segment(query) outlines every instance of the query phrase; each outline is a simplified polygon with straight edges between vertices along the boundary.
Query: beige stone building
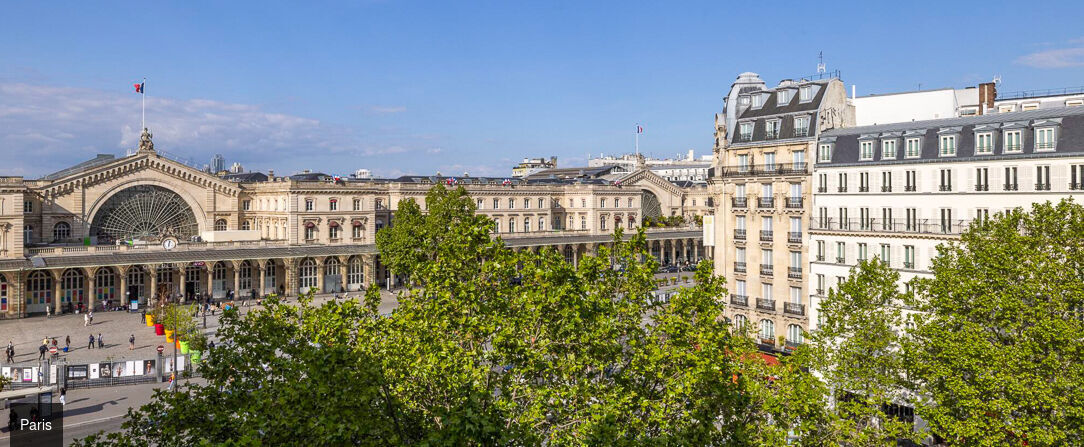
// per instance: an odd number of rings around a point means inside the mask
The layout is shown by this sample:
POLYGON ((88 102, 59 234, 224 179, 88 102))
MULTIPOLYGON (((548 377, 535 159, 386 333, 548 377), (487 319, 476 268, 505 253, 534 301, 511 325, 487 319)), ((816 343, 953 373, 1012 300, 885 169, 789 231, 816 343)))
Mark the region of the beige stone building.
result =
POLYGON ((716 272, 726 277, 730 293, 728 315, 736 324, 750 326, 759 337, 763 349, 780 349, 802 342, 802 333, 809 328, 807 279, 809 260, 807 229, 810 221, 812 158, 819 133, 827 129, 854 125, 853 107, 848 104, 844 85, 836 78, 811 81, 785 81, 770 89, 754 73, 743 73, 733 85, 722 114, 716 115, 716 143, 711 184, 715 194, 714 248, 716 272))
MULTIPOLYGON (((165 295, 182 300, 208 293, 221 298, 229 293, 293 293, 314 288, 322 292, 354 291, 375 283, 393 288, 400 280, 381 265, 375 245, 375 232, 393 223, 394 210, 401 199, 412 198, 425 207, 425 194, 433 185, 464 186, 476 201, 478 211, 497 222, 496 232, 511 246, 524 249, 556 248, 573 262, 608 242, 615 227, 637 229, 645 216, 703 214, 706 195, 706 188, 683 188, 644 170, 614 175, 600 173, 554 178, 517 179, 408 176, 392 179, 342 179, 312 172, 280 178, 271 173, 211 175, 157 153, 148 131, 143 134, 138 152, 124 157, 102 156, 36 180, 0 176, 0 317, 18 317, 49 312, 69 312, 109 303, 146 302, 148 297, 165 295)), ((653 253, 665 262, 695 261, 703 257, 700 229, 692 227, 653 229, 648 233, 653 253)))

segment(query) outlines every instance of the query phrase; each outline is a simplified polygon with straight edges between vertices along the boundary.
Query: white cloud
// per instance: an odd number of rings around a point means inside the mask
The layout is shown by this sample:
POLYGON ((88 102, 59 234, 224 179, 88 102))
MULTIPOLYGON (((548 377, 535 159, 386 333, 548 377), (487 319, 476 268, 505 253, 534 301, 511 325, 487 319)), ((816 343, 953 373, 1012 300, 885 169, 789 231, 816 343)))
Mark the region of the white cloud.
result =
MULTIPOLYGON (((329 124, 316 119, 274 112, 257 105, 229 103, 207 99, 175 99, 149 96, 147 100, 147 125, 154 135, 156 149, 203 165, 216 153, 224 154, 228 163, 239 161, 248 169, 274 169, 289 173, 304 168, 336 172, 395 162, 378 157, 398 154, 419 153, 437 154, 424 136, 399 133, 394 135, 329 124)), ((81 88, 36 85, 14 82, 0 82, 0 157, 16 161, 0 168, 0 175, 40 176, 91 158, 97 153, 121 154, 136 146, 140 132, 140 99, 137 94, 81 88)), ((388 107, 387 112, 403 111, 406 107, 388 107)))
POLYGON ((1022 56, 1017 59, 1016 63, 1042 69, 1062 68, 1084 66, 1084 47, 1067 48, 1039 51, 1022 56))

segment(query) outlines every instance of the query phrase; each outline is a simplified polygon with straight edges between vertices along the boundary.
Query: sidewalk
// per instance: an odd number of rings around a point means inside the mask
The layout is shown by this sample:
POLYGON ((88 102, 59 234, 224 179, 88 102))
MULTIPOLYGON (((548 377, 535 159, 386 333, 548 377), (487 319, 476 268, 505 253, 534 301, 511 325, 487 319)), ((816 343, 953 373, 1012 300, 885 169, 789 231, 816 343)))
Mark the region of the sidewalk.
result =
MULTIPOLYGON (((38 347, 44 338, 56 338, 58 342, 58 360, 72 364, 105 361, 136 360, 154 358, 157 353, 156 347, 163 344, 169 352, 164 336, 156 336, 153 329, 140 322, 141 312, 94 312, 94 324, 84 328, 83 314, 69 314, 58 316, 0 320, 0 347, 6 347, 10 339, 15 345, 15 365, 37 365, 39 356, 38 347), (105 348, 88 348, 89 335, 97 336, 100 332, 103 338, 105 348), (70 352, 62 352, 65 342, 65 336, 71 336, 70 352), (133 333, 136 340, 136 349, 130 351, 128 340, 133 333)), ((207 334, 212 337, 219 326, 220 311, 215 316, 207 315, 207 334)), ((395 293, 385 291, 381 311, 389 311, 395 307, 395 293)), ((334 294, 322 294, 315 298, 315 303, 323 303, 333 298, 334 294)), ((257 308, 252 300, 240 311, 245 314, 257 308)), ((197 317, 198 326, 203 329, 203 317, 197 317)), ((8 365, 4 356, 0 354, 0 364, 8 365)), ((287 302, 296 303, 297 297, 290 297, 287 302)), ((240 300, 233 301, 240 306, 240 300)), ((348 296, 361 296, 355 293, 348 296)))

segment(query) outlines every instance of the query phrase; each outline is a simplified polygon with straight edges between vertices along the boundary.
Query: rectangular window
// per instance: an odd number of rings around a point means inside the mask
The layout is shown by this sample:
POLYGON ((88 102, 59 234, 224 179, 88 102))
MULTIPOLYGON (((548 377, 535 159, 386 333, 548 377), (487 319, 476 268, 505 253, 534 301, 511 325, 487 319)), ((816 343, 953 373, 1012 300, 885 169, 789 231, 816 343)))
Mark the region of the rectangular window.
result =
POLYGON ((29 201, 24 201, 24 213, 32 213, 33 211, 33 202, 29 201))
POLYGON ((1017 167, 1005 167, 1005 173, 1004 190, 1009 191, 1014 191, 1018 190, 1018 182, 1017 167))
POLYGON ((1035 129, 1036 141, 1036 151, 1049 151, 1055 149, 1054 128, 1051 127, 1047 128, 1035 129))
POLYGON ((873 141, 860 141, 860 160, 873 160, 873 141))
POLYGON ((825 287, 825 276, 822 274, 816 274, 816 287, 817 287, 816 291, 818 295, 823 294, 825 287))
POLYGON ((953 228, 952 211, 950 208, 941 208, 940 211, 940 218, 941 232, 946 234, 951 233, 953 228))
POLYGON ((1050 175, 1050 166, 1036 166, 1036 185, 1035 187, 1036 191, 1045 191, 1050 190, 1051 186, 1050 175))
POLYGON ((335 226, 337 227, 330 227, 329 230, 329 238, 332 240, 340 239, 339 238, 340 227, 335 226))
POLYGON ((836 245, 837 249, 836 262, 841 264, 846 262, 846 248, 844 242, 837 242, 836 245))
MULTIPOLYGON (((524 198, 523 203, 524 210, 525 209, 529 209, 530 207, 530 199, 528 198, 524 198)), ((603 203, 605 203, 605 199, 603 199, 603 203)))
POLYGON ((741 141, 751 141, 752 137, 753 129, 753 123, 749 122, 744 123, 740 123, 739 128, 740 132, 739 136, 741 141))
POLYGON ((330 199, 329 204, 329 210, 332 211, 336 211, 337 209, 337 205, 338 203, 336 199, 330 199))
POLYGON ((600 207, 602 208, 606 208, 607 201, 605 198, 601 198, 600 201, 600 207))
POLYGON ((870 230, 872 226, 872 218, 868 207, 860 207, 859 212, 860 228, 863 230, 870 230))
POLYGON ((492 200, 493 204, 492 208, 495 209, 499 209, 500 201, 499 199, 495 198, 492 200))
POLYGON ((800 102, 809 102, 812 98, 812 86, 804 86, 799 89, 800 102))
POLYGON ((847 173, 839 173, 838 176, 839 183, 838 186, 838 192, 847 192, 848 181, 847 180, 847 173))
POLYGON ((775 165, 774 167, 775 159, 775 152, 769 152, 764 154, 764 169, 771 171, 775 170, 775 165))
POLYGON ((1021 143, 1022 139, 1022 131, 1018 130, 1004 131, 1004 152, 1009 153, 1022 152, 1022 147, 1021 143))
POLYGON ((976 134, 976 143, 975 154, 992 154, 993 152, 992 133, 987 132, 976 134))
POLYGON ((989 187, 989 177, 988 168, 984 167, 979 167, 981 168, 976 168, 976 180, 975 191, 988 191, 989 187))
POLYGON ((515 199, 513 198, 509 198, 507 202, 508 202, 508 209, 515 209, 515 199))
POLYGON ((882 189, 881 187, 882 192, 892 192, 892 171, 882 171, 882 189))
POLYGON ((817 250, 816 255, 817 261, 824 261, 825 257, 825 242, 822 240, 817 240, 817 250))
POLYGON ((749 156, 748 154, 742 154, 737 156, 738 162, 738 166, 739 172, 748 172, 750 167, 749 156))
POLYGON ((818 152, 818 161, 823 162, 831 162, 831 152, 832 144, 820 144, 818 152))
POLYGON ((1069 165, 1070 175, 1070 179, 1069 190, 1084 190, 1084 164, 1079 164, 1075 165, 1069 165))
POLYGON ((905 156, 908 158, 916 158, 920 156, 920 138, 908 138, 906 141, 906 151, 905 156))
POLYGON ((884 262, 887 266, 891 267, 891 249, 889 244, 881 244, 880 247, 881 251, 880 256, 881 261, 884 262))
MULTIPOLYGON (((537 199, 537 204, 539 209, 544 209, 545 207, 545 200, 544 198, 541 198, 537 199)), ((620 199, 615 199, 618 200, 620 199)))
POLYGON ((305 203, 305 211, 313 211, 314 209, 314 201, 311 199, 307 199, 305 203))
POLYGON ((917 190, 917 172, 914 170, 905 171, 905 191, 909 192, 913 192, 917 190))
POLYGON ((363 236, 363 230, 362 232, 363 227, 359 226, 352 226, 352 237, 356 239, 358 238, 362 238, 363 236))
POLYGON ((858 243, 858 253, 857 262, 867 261, 867 243, 858 243))
POLYGON ((794 119, 795 126, 794 135, 796 137, 803 137, 808 135, 809 125, 809 116, 799 116, 794 119))
POLYGON ((249 211, 251 207, 251 200, 244 200, 242 203, 242 210, 247 211, 249 211))
POLYGON ((893 209, 890 207, 882 207, 882 223, 881 228, 884 230, 893 230, 893 209))
POLYGON ((817 191, 821 193, 827 192, 827 174, 821 172, 818 176, 818 187, 817 191))
POLYGON ((955 135, 943 135, 940 137, 939 154, 941 156, 956 156, 956 139, 955 135))
POLYGON ((746 249, 744 248, 738 247, 740 248, 736 248, 736 252, 735 261, 739 263, 744 264, 746 263, 746 249))
POLYGON ((893 139, 888 140, 882 140, 882 159, 896 159, 896 146, 897 140, 893 139))
POLYGON ((940 182, 939 191, 952 191, 952 173, 951 169, 940 169, 940 182))
POLYGON ((989 221, 989 208, 976 208, 976 220, 980 223, 984 223, 989 221))
POLYGON ((859 192, 869 192, 869 172, 859 172, 859 192))
POLYGON ((904 268, 911 269, 915 269, 915 247, 911 245, 904 245, 904 268))
MULTIPOLYGON (((353 210, 356 211, 360 211, 361 209, 361 199, 353 199, 353 210)), ((482 205, 482 199, 478 199, 478 208, 481 209, 482 205)))
POLYGON ((787 91, 783 90, 777 92, 777 105, 779 106, 786 105, 787 101, 787 91))

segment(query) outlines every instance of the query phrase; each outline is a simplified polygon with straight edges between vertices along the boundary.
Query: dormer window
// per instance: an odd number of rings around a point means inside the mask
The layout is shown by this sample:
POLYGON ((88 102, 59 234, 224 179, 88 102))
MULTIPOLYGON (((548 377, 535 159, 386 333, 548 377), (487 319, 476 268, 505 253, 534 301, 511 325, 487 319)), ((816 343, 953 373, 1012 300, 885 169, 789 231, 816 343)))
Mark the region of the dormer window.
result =
POLYGON ((873 160, 873 141, 860 141, 860 160, 873 160))
POLYGON ((779 134, 781 120, 769 120, 765 122, 766 126, 766 138, 771 139, 778 138, 779 134))
POLYGON ((750 96, 746 95, 739 97, 739 105, 742 106, 748 106, 750 103, 750 96))
POLYGON ((920 138, 908 138, 906 141, 905 157, 910 158, 916 158, 920 156, 920 138))
POLYGON ((1084 99, 1078 98, 1074 99, 1070 99, 1065 101, 1065 105, 1068 107, 1075 106, 1079 106, 1084 105, 1084 99))
POLYGON ((798 116, 794 118, 794 137, 801 137, 808 136, 809 132, 809 126, 810 116, 798 116))
POLYGON ((1001 113, 1011 112, 1015 110, 1015 105, 1013 104, 1004 104, 998 106, 998 112, 1001 113))
POLYGON ((978 155, 989 154, 993 154, 993 146, 992 133, 989 132, 976 133, 976 140, 975 153, 978 155))
POLYGON ((777 105, 781 106, 787 104, 788 102, 787 98, 788 98, 787 92, 786 90, 782 90, 777 92, 777 105))
POLYGON ((744 123, 740 123, 739 127, 740 133, 740 141, 751 141, 752 137, 753 129, 753 123, 749 122, 744 123))
POLYGON ((811 101, 812 97, 812 86, 801 86, 799 92, 800 102, 807 102, 811 101))
POLYGON ((941 135, 939 139, 939 156, 956 156, 956 135, 941 135))
POLYGON ((1018 153, 1022 151, 1021 139, 1022 139, 1022 130, 1006 130, 1004 133, 1004 153, 1018 153))
POLYGON ((882 140, 882 159, 896 159, 896 150, 897 140, 893 139, 882 140))
POLYGON ((1053 151, 1055 148, 1055 137, 1054 139, 1055 129, 1052 127, 1048 127, 1042 128, 1035 129, 1035 148, 1037 152, 1042 151, 1053 151))
POLYGON ((1028 103, 1022 104, 1021 109, 1023 111, 1035 110, 1039 108, 1039 103, 1037 102, 1031 102, 1033 103, 1028 103))
POLYGON ((761 95, 760 94, 756 94, 751 96, 752 100, 752 107, 757 108, 761 107, 762 103, 761 95))
POLYGON ((831 162, 831 154, 832 144, 820 144, 818 151, 818 162, 831 162))

